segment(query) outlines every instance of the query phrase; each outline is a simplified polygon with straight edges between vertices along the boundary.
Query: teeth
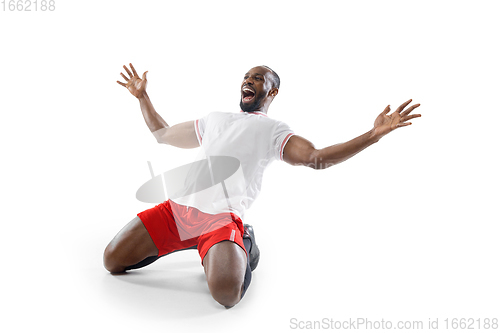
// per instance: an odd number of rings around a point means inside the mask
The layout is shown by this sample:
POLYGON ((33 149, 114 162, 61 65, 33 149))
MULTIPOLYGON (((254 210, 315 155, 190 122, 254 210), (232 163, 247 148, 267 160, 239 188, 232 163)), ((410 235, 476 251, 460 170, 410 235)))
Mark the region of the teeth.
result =
POLYGON ((246 91, 248 91, 253 93, 253 90, 249 89, 251 88, 245 87, 241 90, 246 91))

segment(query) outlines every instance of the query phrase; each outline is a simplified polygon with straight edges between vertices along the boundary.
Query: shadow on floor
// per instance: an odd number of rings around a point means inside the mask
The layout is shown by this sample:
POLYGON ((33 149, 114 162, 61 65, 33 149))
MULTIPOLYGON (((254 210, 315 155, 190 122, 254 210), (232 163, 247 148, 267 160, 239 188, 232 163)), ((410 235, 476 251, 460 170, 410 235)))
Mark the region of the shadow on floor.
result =
POLYGON ((208 288, 203 268, 200 263, 199 257, 194 258, 188 254, 180 253, 175 257, 166 256, 146 267, 121 274, 104 274, 102 281, 102 291, 110 303, 121 308, 128 313, 140 314, 147 314, 157 318, 196 318, 213 315, 227 310, 213 299, 208 288))

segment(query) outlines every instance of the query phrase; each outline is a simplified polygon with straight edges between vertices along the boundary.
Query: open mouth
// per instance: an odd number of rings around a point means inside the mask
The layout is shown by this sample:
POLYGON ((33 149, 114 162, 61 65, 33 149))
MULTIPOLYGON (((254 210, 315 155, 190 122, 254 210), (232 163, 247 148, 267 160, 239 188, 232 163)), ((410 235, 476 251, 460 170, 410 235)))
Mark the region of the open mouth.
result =
POLYGON ((245 103, 251 102, 254 98, 255 97, 255 93, 250 87, 246 86, 245 85, 242 89, 242 101, 245 103))

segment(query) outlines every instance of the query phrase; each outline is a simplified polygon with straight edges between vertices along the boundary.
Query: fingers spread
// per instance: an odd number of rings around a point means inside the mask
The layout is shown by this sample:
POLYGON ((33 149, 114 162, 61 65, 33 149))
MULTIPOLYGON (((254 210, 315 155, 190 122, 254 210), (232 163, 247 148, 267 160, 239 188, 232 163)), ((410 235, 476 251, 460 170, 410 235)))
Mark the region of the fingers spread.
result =
POLYGON ((138 76, 137 71, 136 73, 135 69, 131 63, 129 64, 131 68, 134 75, 134 76, 138 76))
POLYGON ((124 81, 127 81, 128 83, 129 79, 122 73, 119 74, 126 80, 124 81))
POLYGON ((414 105, 409 108, 403 112, 402 111, 401 116, 405 116, 407 115, 416 108, 420 106, 420 104, 415 104, 417 105, 414 105))
POLYGON ((409 123, 398 123, 396 126, 397 128, 407 126, 412 124, 411 122, 409 123))
POLYGON ((117 83, 125 87, 126 87, 126 84, 119 81, 117 81, 117 83))
POLYGON ((130 77, 131 79, 133 76, 126 66, 124 65, 123 67, 127 73, 130 77))
POLYGON ((416 115, 405 116, 401 118, 401 122, 404 122, 414 118, 420 117, 422 115, 418 114, 414 114, 416 115))
POLYGON ((399 113, 400 112, 412 101, 411 99, 409 100, 401 105, 402 106, 399 106, 397 110, 395 111, 399 113))

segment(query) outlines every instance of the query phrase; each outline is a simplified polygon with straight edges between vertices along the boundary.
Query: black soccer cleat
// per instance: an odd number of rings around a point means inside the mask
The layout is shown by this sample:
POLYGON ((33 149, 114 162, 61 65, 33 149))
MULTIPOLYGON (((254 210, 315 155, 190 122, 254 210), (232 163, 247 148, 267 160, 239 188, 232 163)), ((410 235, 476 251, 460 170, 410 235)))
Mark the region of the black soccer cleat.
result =
POLYGON ((248 224, 244 224, 244 231, 243 238, 250 239, 251 243, 251 247, 249 253, 249 264, 252 272, 253 271, 254 271, 258 264, 260 257, 260 251, 256 243, 253 227, 252 226, 248 224))

